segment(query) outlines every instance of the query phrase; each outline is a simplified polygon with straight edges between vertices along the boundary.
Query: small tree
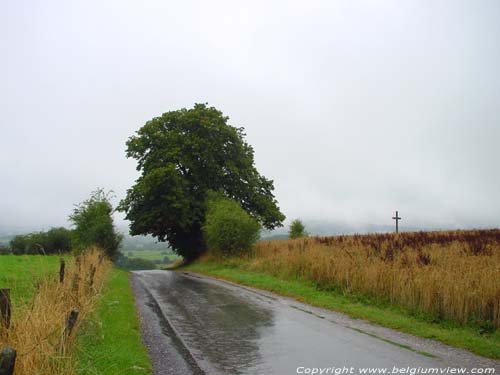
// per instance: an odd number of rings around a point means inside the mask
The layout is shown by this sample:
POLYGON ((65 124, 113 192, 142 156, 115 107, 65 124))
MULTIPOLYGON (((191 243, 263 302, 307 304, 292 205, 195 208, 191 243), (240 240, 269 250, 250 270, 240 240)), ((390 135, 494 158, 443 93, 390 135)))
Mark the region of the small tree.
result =
POLYGON ((289 238, 294 239, 307 236, 308 235, 306 231, 305 232, 305 227, 301 220, 300 219, 297 219, 293 220, 290 226, 289 233, 289 238))
POLYGON ((239 203, 235 201, 216 194, 210 193, 207 205, 207 209, 206 220, 203 229, 204 237, 209 250, 219 254, 229 256, 238 254, 242 252, 250 250, 251 246, 257 241, 261 227, 259 223, 242 208, 239 203))
POLYGON ((92 193, 90 198, 76 206, 69 218, 75 228, 73 232, 73 248, 78 251, 82 251, 90 246, 96 246, 104 250, 107 256, 114 260, 118 254, 118 249, 123 237, 115 231, 112 215, 113 209, 110 199, 111 193, 105 193, 103 189, 98 189, 92 193))

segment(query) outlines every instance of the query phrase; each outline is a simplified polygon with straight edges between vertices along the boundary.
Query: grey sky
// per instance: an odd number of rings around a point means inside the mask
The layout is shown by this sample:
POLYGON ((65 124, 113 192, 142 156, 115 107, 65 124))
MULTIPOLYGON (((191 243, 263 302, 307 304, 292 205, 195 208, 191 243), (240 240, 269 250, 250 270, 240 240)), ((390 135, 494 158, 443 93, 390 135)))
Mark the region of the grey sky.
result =
POLYGON ((297 217, 362 225, 366 223, 391 224, 392 211, 398 208, 404 218, 403 225, 446 227, 499 226, 500 214, 500 146, 500 1, 251 1, 35 1, 7 0, 0 2, 0 229, 65 225, 73 204, 82 200, 97 186, 113 189, 120 199, 136 177, 134 161, 125 159, 125 140, 154 115, 205 101, 230 115, 232 125, 245 126, 249 143, 255 147, 257 168, 274 181, 280 206, 289 219, 297 217))

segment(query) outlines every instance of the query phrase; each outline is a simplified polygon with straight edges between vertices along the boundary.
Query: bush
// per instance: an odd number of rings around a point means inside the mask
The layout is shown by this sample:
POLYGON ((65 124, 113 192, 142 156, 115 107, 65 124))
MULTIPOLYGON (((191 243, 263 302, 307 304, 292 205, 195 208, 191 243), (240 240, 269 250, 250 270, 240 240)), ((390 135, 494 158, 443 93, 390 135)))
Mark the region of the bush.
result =
POLYGON ((289 234, 290 239, 294 239, 298 238, 305 237, 309 234, 305 231, 305 227, 301 220, 297 219, 294 219, 290 225, 289 234))
POLYGON ((207 203, 206 221, 203 227, 203 233, 208 249, 217 254, 227 256, 236 255, 249 250, 259 237, 260 224, 243 209, 236 201, 214 194, 210 194, 207 203))
POLYGON ((71 249, 71 231, 61 227, 59 228, 53 228, 46 232, 36 232, 24 235, 15 236, 9 243, 13 253, 17 255, 28 254, 57 254, 69 252, 71 249))
POLYGON ((13 254, 18 255, 26 254, 29 241, 28 240, 28 235, 16 235, 10 242, 10 246, 13 253, 13 254))
POLYGON ((11 250, 7 247, 2 244, 0 244, 0 255, 7 255, 11 254, 11 250))
POLYGON ((75 227, 73 234, 72 242, 73 246, 78 252, 92 246, 96 246, 104 250, 105 254, 111 259, 115 259, 118 254, 118 249, 122 240, 122 236, 115 231, 112 215, 113 213, 113 208, 110 202, 110 193, 106 193, 101 188, 92 193, 89 199, 81 203, 74 209, 73 213, 69 218, 75 227))

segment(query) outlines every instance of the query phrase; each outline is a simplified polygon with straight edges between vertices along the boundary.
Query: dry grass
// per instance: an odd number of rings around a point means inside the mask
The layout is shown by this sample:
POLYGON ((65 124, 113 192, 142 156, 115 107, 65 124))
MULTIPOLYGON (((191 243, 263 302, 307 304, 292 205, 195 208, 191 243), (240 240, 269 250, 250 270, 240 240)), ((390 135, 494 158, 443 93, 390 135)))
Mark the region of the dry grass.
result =
POLYGON ((90 249, 74 259, 71 265, 66 267, 66 276, 63 283, 59 283, 58 274, 45 277, 37 281, 35 294, 30 304, 18 309, 14 305, 12 320, 10 329, 0 328, 0 347, 9 345, 18 351, 15 371, 15 375, 69 375, 75 373, 76 364, 73 357, 73 338, 80 322, 94 309, 111 264, 97 249, 90 249), (71 336, 66 339, 65 324, 67 318, 73 309, 78 309, 79 313, 78 320, 71 336))
POLYGON ((500 328, 500 230, 477 231, 422 232, 416 233, 359 235, 331 237, 315 237, 296 240, 259 242, 253 254, 247 259, 231 260, 251 271, 264 272, 284 278, 300 278, 314 281, 318 289, 335 288, 349 294, 362 295, 383 303, 388 302, 402 306, 412 312, 425 314, 439 320, 449 320, 462 324, 473 324, 481 326, 483 330, 490 332, 500 328))

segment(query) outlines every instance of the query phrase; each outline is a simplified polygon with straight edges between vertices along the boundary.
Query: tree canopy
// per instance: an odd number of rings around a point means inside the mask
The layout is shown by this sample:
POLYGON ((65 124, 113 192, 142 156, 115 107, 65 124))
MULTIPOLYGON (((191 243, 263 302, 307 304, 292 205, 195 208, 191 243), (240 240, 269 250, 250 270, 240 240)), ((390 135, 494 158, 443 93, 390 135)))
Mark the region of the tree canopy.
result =
POLYGON ((202 104, 195 104, 193 108, 168 112, 149 121, 127 141, 127 157, 137 159, 137 169, 141 174, 120 204, 118 209, 126 213, 126 218, 131 221, 130 230, 132 235, 151 234, 161 241, 168 241, 174 250, 188 260, 192 260, 207 249, 203 238, 202 227, 205 221, 207 192, 212 191, 221 192, 224 196, 235 200, 266 229, 273 229, 283 224, 284 216, 280 211, 273 193, 274 187, 272 181, 259 174, 254 164, 254 150, 244 139, 244 129, 228 125, 228 118, 215 108, 202 104))

